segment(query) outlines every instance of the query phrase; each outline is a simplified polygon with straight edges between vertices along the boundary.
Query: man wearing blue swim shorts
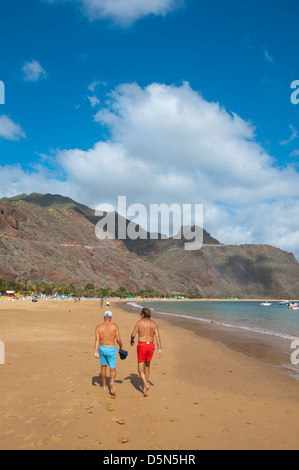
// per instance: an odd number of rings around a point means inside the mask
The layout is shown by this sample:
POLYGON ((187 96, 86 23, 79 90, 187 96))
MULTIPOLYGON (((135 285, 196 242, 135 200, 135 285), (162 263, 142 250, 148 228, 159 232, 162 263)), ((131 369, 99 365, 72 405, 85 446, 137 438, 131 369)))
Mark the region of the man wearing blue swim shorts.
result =
POLYGON ((107 310, 104 314, 104 322, 96 327, 95 336, 94 356, 100 360, 101 367, 102 389, 106 391, 106 386, 107 366, 110 370, 110 391, 113 396, 116 396, 115 384, 114 386, 116 375, 116 342, 122 350, 122 343, 117 324, 111 322, 112 316, 112 312, 107 310))

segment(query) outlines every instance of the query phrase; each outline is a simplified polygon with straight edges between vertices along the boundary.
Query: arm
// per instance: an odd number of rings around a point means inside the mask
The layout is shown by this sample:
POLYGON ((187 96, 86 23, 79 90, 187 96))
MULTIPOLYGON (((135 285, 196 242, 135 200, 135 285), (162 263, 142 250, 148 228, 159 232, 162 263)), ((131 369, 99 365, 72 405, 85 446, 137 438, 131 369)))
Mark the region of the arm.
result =
POLYGON ((137 324, 136 324, 134 329, 131 335, 131 341, 130 343, 132 347, 134 344, 134 340, 136 335, 138 331, 138 324, 140 322, 137 322, 137 324))
POLYGON ((94 352, 94 356, 95 358, 99 358, 99 354, 98 350, 100 343, 100 341, 99 330, 97 326, 95 333, 95 339, 94 352))
POLYGON ((120 336, 119 329, 117 325, 116 330, 116 340, 120 348, 121 350, 123 346, 122 343, 120 336))
POLYGON ((158 326, 156 324, 155 332, 156 340, 158 348, 158 356, 160 359, 162 355, 161 342, 158 326))

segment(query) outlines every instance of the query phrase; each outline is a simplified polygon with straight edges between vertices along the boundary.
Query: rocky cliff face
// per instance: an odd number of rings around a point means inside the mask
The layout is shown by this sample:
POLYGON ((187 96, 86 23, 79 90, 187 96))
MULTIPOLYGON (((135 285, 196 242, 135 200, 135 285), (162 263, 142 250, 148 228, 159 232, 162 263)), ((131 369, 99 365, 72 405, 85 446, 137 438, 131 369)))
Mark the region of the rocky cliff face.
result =
POLYGON ((217 245, 208 245, 195 252, 177 252, 177 250, 169 251, 152 258, 153 265, 162 267, 166 271, 170 269, 178 275, 189 278, 193 288, 204 295, 219 296, 226 296, 254 298, 268 297, 281 298, 297 298, 299 290, 299 267, 298 263, 293 255, 273 247, 264 245, 243 245, 239 246, 217 245))
POLYGON ((72 284, 79 287, 91 282, 98 287, 109 287, 116 290, 120 285, 129 290, 151 289, 167 292, 190 293, 217 296, 261 297, 294 298, 298 297, 299 287, 299 265, 293 255, 273 247, 261 245, 251 245, 235 246, 222 245, 209 234, 204 231, 204 247, 197 251, 187 251, 183 249, 184 240, 117 240, 111 239, 99 240, 95 235, 95 226, 98 220, 93 210, 62 196, 33 194, 0 200, 0 273, 4 278, 19 281, 23 279, 72 284))

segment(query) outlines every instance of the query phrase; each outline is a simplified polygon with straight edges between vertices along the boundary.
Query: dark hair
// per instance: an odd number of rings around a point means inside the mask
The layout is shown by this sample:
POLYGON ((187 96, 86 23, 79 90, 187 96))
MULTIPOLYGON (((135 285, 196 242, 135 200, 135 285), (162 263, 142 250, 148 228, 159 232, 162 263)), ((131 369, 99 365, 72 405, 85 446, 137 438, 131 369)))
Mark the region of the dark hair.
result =
POLYGON ((141 312, 141 314, 143 314, 145 318, 149 318, 151 317, 151 313, 150 309, 146 308, 143 308, 141 312))

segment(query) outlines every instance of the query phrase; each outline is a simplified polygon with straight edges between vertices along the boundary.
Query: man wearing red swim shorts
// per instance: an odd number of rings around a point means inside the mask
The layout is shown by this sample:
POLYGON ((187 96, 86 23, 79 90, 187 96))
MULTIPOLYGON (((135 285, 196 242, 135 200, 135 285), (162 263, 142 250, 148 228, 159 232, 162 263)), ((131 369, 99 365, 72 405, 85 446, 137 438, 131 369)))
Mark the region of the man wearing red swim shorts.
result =
POLYGON ((144 396, 147 396, 149 388, 148 381, 150 370, 150 363, 154 354, 155 346, 154 339, 156 339, 158 350, 158 357, 162 357, 161 343, 159 331, 158 327, 155 322, 151 318, 151 311, 147 308, 143 308, 140 314, 142 318, 137 323, 131 335, 131 345, 133 346, 136 334, 138 334, 137 356, 138 360, 138 370, 144 386, 143 391, 144 396))

